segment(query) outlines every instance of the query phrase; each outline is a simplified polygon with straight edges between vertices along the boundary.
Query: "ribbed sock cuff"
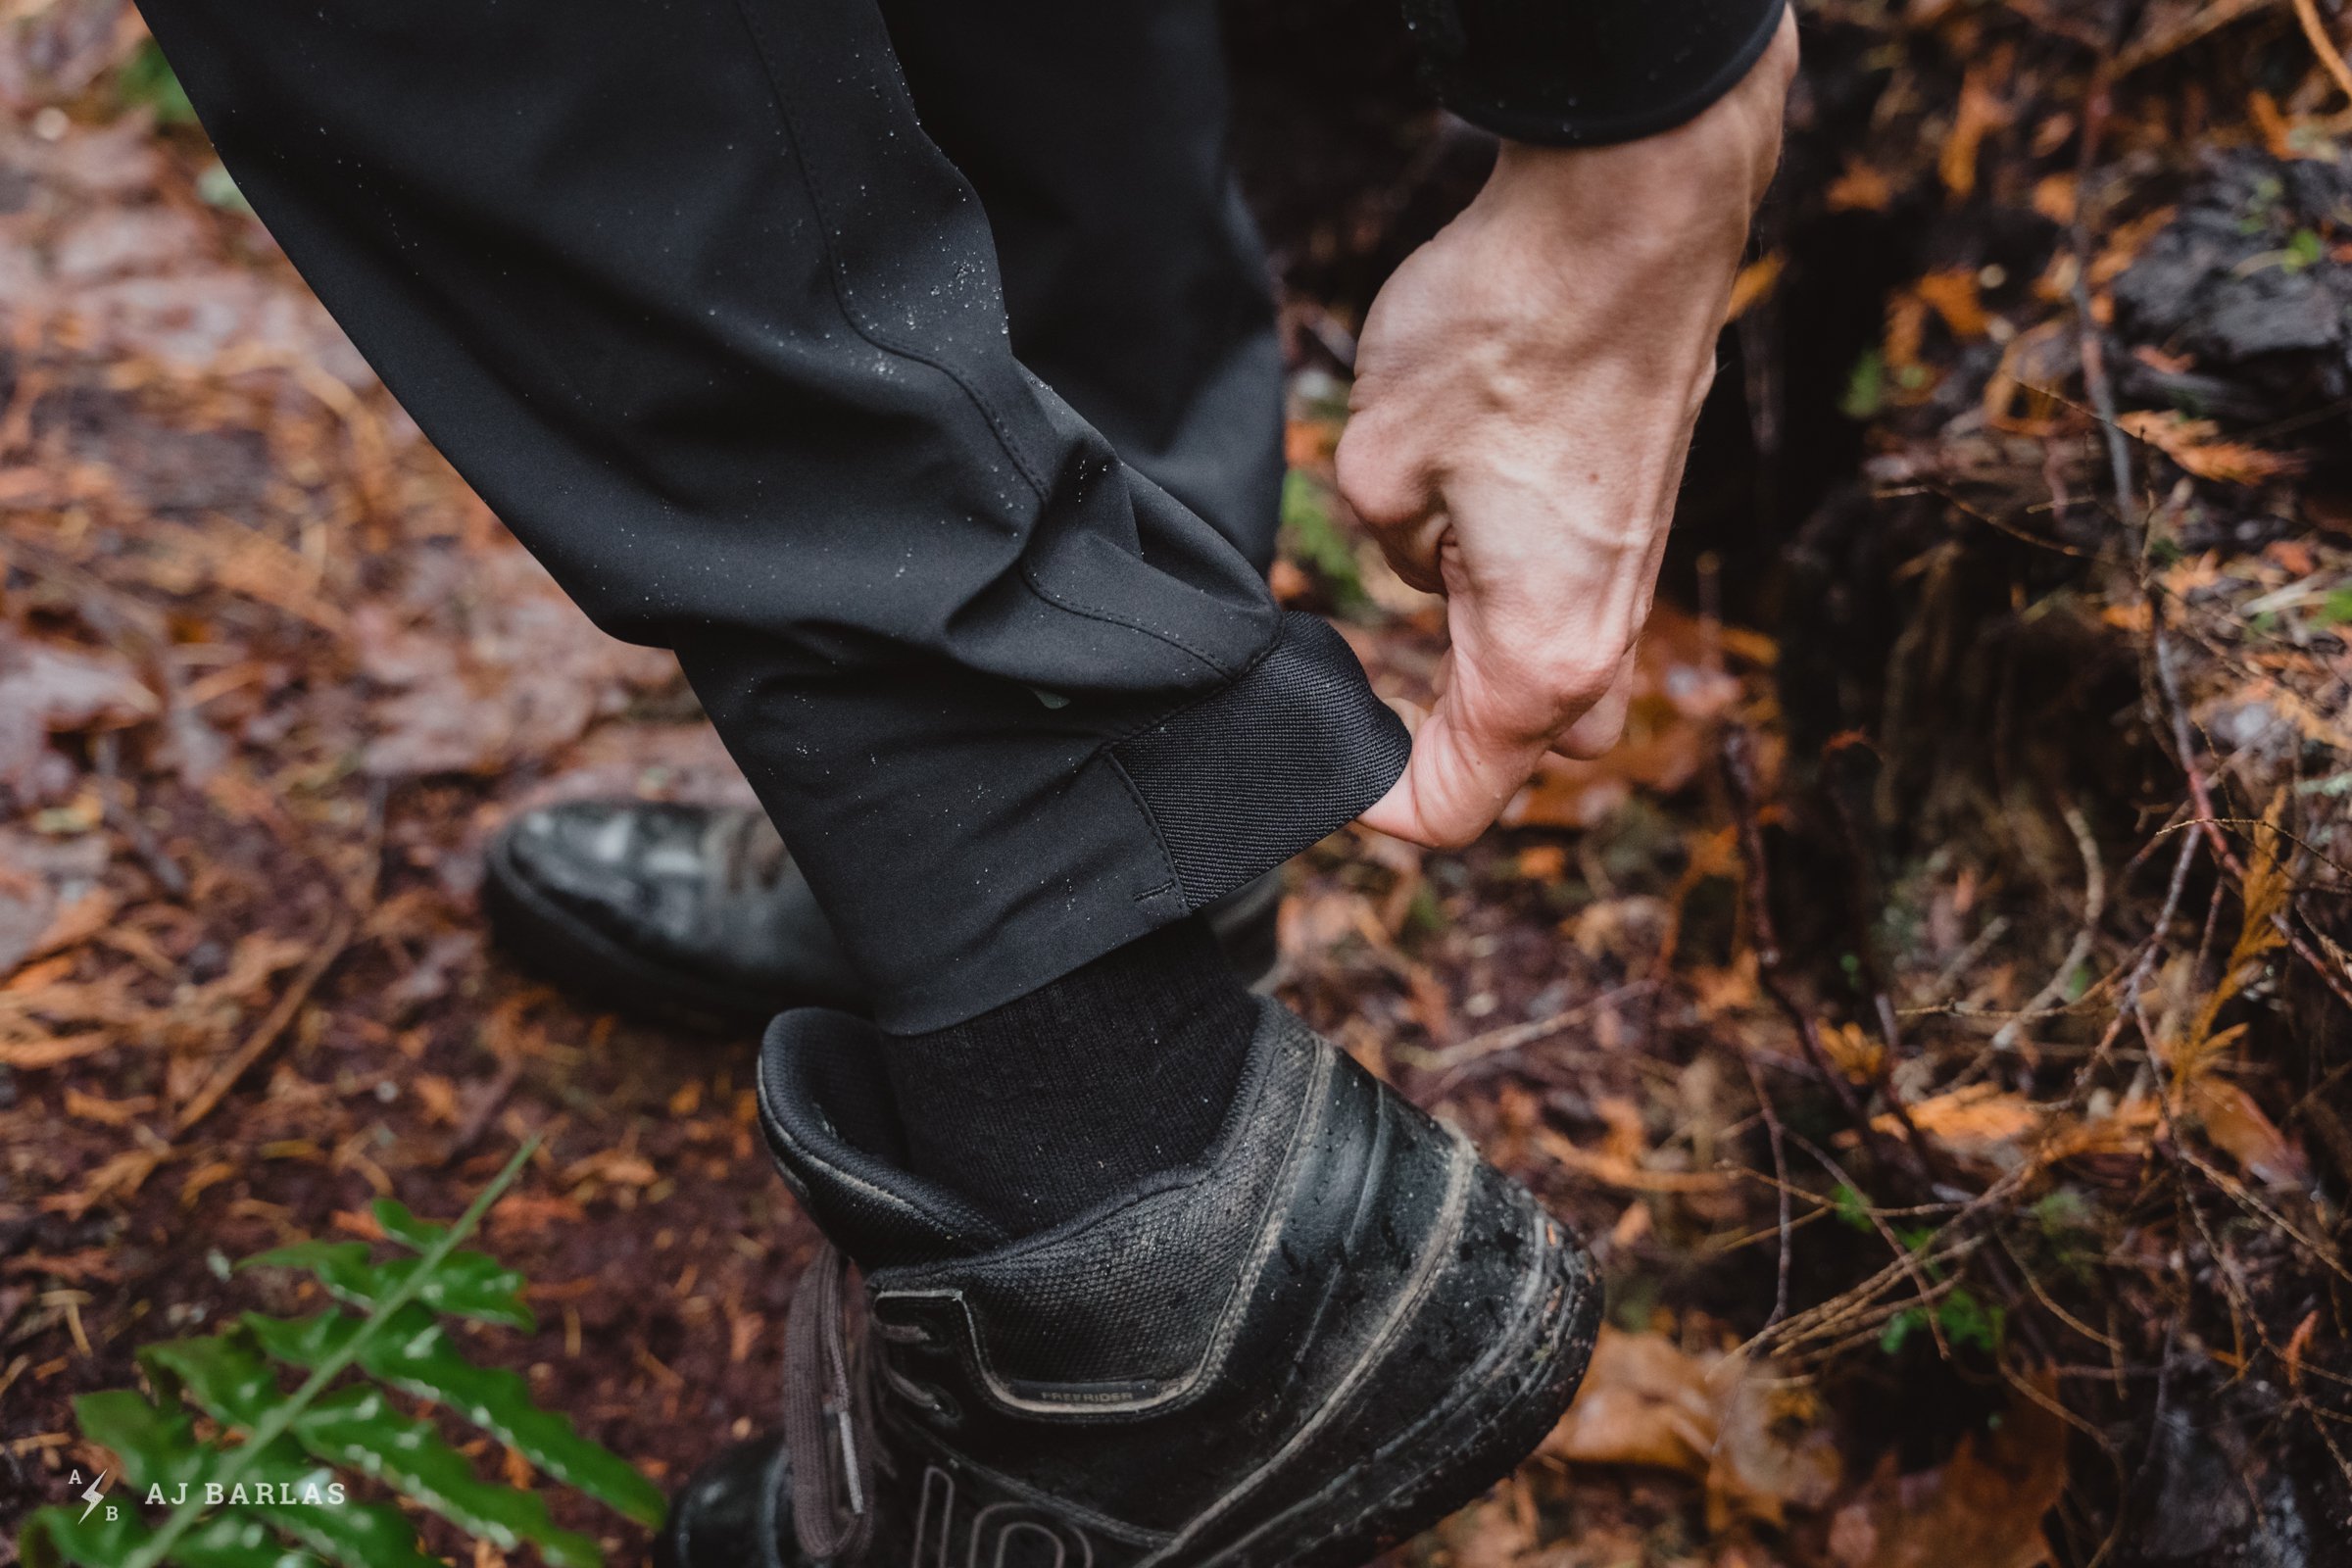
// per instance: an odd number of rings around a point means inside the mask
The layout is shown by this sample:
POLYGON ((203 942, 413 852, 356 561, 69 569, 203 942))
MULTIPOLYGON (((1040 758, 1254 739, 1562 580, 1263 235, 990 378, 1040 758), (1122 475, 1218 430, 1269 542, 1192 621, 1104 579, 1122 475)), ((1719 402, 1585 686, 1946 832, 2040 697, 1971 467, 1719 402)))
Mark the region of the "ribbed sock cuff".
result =
POLYGON ((922 1034, 887 1037, 883 1055, 914 1173, 956 1191, 1018 1235, 1063 1220, 1159 1171, 1189 1163, 1214 1140, 1246 1063, 1258 1010, 1198 916, 1172 924, 1086 964, 1058 981, 956 1026, 922 1034))

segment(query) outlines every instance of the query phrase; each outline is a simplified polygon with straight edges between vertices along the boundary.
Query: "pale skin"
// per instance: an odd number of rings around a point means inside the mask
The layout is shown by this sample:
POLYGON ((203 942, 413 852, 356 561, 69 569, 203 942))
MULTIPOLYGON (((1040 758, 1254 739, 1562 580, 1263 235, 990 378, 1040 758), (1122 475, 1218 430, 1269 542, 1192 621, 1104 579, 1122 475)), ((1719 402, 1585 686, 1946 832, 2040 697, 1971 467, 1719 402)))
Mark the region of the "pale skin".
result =
POLYGON ((1448 637, 1434 708, 1415 714, 1412 757, 1402 779, 1361 818, 1370 827, 1435 848, 1465 845, 1493 822, 1548 750, 1590 759, 1615 746, 1626 721, 1635 642, 1648 613, 1693 425, 1714 374, 1716 343, 1754 211, 1778 163, 1784 103, 1798 52, 1792 12, 1765 56, 1733 91, 1686 125, 1640 141, 1583 150, 1505 143, 1487 186, 1452 223, 1404 262, 1374 302, 1361 335, 1350 419, 1337 453, 1339 487, 1406 582, 1445 595, 1448 637))

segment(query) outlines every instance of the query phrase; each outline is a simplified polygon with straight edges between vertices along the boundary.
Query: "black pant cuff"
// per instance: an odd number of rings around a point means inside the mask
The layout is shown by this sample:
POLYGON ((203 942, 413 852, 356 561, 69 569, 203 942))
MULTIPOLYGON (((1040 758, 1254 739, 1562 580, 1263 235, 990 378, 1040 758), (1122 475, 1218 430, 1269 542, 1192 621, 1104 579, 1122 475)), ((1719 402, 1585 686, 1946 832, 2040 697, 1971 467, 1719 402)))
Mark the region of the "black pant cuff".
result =
POLYGON ((1385 795, 1405 769, 1411 739, 1401 720, 1372 693, 1359 661, 1338 632, 1317 616, 1292 611, 1272 646, 1233 683, 1112 745, 1108 752, 1152 820, 1170 868, 1166 918, 1204 907, 1353 819, 1385 795))

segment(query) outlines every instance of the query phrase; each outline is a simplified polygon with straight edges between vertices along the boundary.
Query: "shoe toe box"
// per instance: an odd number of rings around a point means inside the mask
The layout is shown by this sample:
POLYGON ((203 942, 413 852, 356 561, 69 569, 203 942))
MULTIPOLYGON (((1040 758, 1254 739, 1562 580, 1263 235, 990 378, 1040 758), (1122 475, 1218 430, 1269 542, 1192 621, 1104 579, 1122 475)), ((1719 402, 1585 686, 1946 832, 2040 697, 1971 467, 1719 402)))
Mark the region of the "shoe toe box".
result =
POLYGON ((794 1546, 789 1514, 790 1463, 780 1437, 766 1437, 729 1447, 697 1471, 675 1496, 657 1542, 655 1559, 660 1568, 821 1568, 802 1556, 794 1546))

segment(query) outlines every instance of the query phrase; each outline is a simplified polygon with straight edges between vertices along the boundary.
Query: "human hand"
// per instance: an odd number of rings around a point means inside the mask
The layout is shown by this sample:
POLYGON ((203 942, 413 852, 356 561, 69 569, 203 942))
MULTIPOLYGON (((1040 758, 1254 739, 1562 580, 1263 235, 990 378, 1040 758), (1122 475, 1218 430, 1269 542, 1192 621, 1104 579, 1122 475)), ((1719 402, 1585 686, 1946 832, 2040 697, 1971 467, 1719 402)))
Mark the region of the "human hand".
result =
POLYGON ((1625 722, 1635 641, 1647 615, 1691 431, 1714 373, 1714 351, 1752 215, 1778 161, 1784 101, 1797 56, 1792 13, 1765 56, 1735 90, 1685 125, 1633 143, 1579 150, 1504 143, 1488 185, 1450 225, 1405 261, 1373 303, 1360 341, 1350 418, 1337 452, 1338 485, 1406 582, 1446 596, 1448 639, 1435 707, 1418 725, 1406 773, 1361 819, 1370 827, 1434 847, 1465 845, 1490 825, 1548 750, 1594 758, 1616 744, 1625 722))

